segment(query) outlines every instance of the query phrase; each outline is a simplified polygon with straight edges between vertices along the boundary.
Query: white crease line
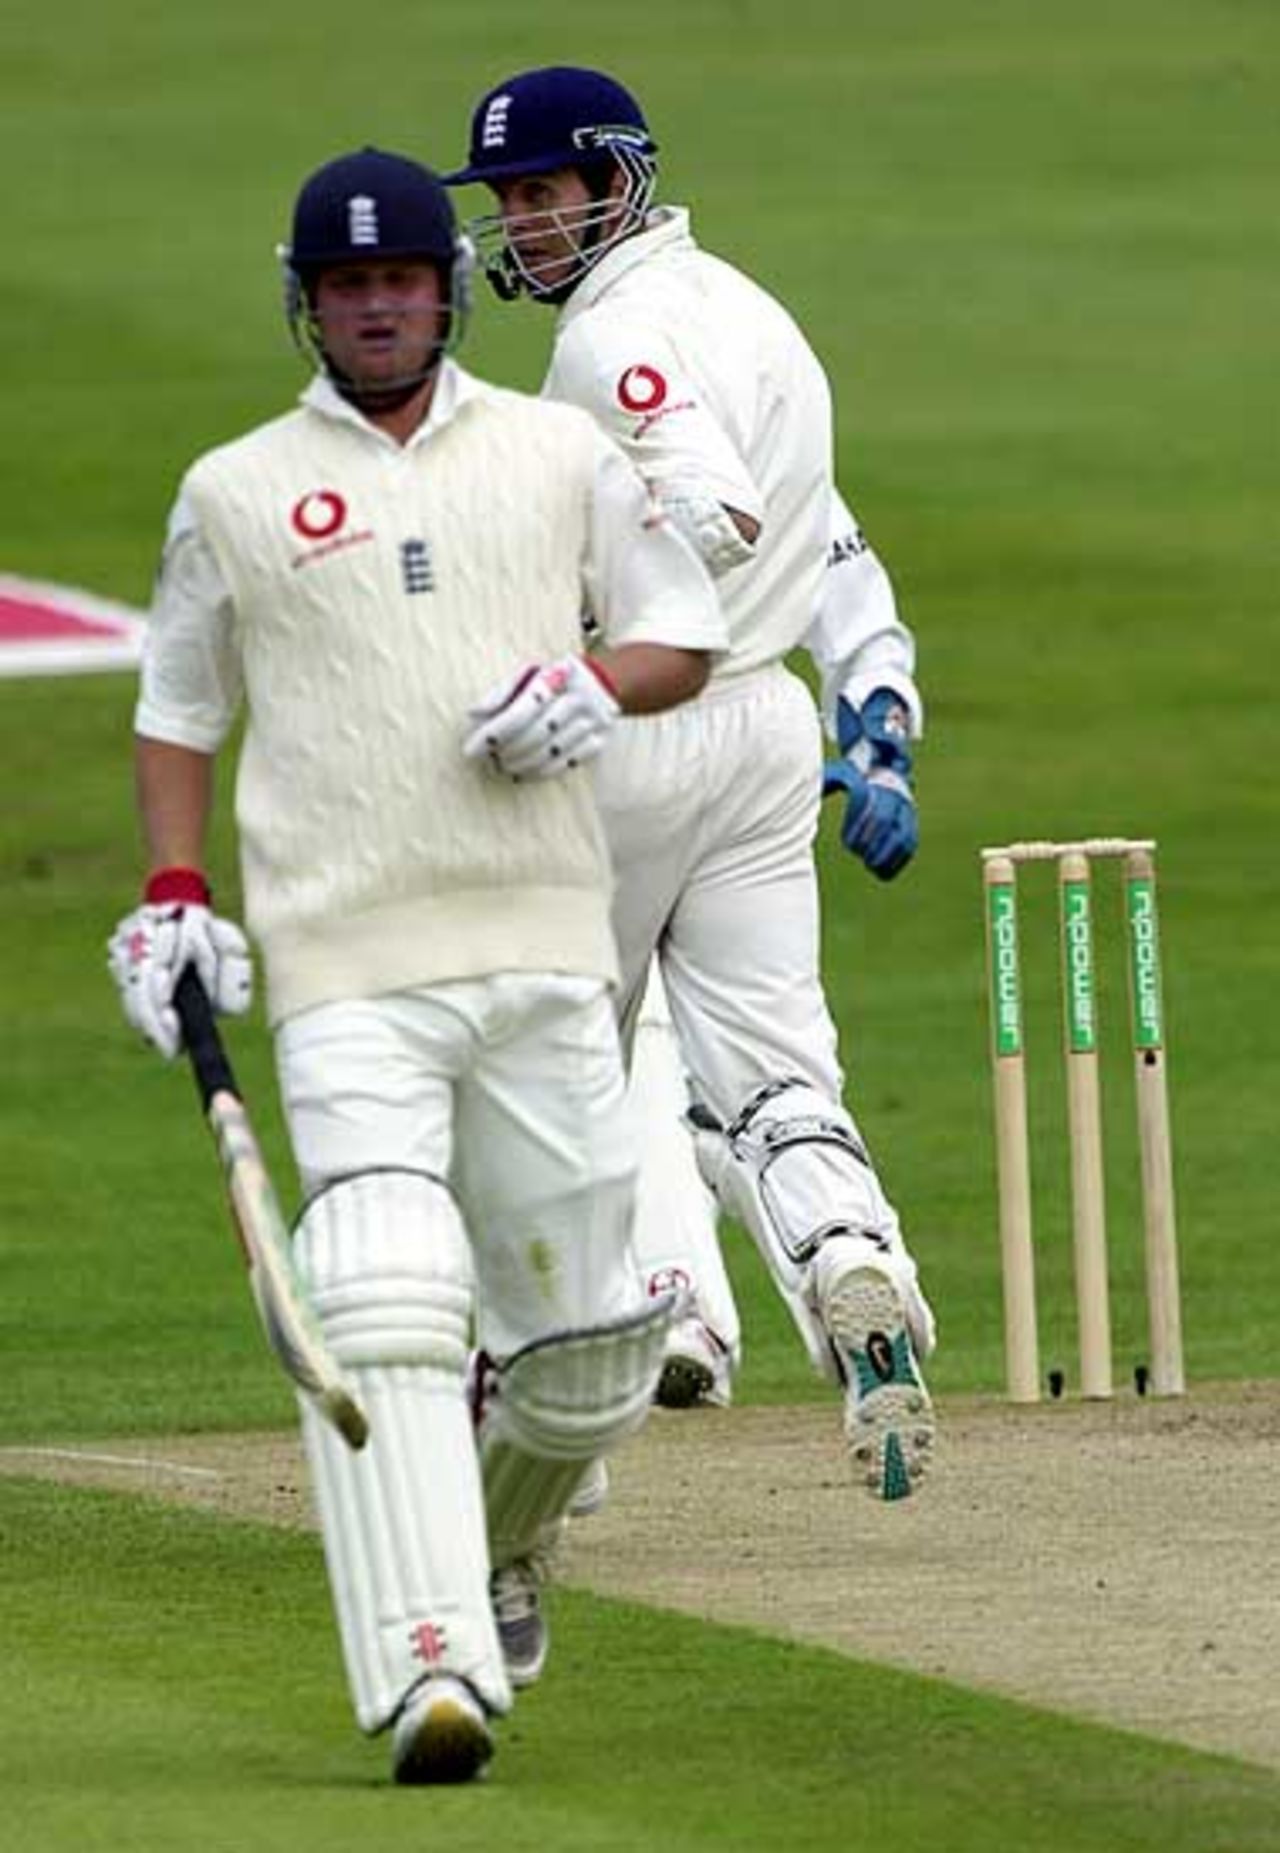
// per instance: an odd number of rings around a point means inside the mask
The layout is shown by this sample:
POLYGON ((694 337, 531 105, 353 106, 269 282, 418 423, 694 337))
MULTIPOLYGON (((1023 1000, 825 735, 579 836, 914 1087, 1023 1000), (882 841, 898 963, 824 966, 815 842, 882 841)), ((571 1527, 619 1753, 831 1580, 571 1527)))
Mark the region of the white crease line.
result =
POLYGON ((147 1457, 128 1457, 82 1450, 36 1447, 0 1446, 0 1455, 55 1460, 133 1469, 139 1468, 182 1476, 217 1480, 223 1477, 219 1471, 147 1457))

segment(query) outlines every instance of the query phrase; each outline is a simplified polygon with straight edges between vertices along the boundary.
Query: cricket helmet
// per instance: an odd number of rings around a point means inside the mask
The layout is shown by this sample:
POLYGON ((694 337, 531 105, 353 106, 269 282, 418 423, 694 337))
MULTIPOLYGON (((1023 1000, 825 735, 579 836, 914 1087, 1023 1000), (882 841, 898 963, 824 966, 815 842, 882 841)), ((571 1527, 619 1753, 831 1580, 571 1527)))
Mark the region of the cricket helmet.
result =
POLYGON ((495 86, 481 99, 473 114, 468 165, 443 177, 447 185, 500 180, 615 159, 619 148, 651 160, 657 149, 638 103, 624 86, 604 73, 576 67, 556 66, 525 71, 495 86))
POLYGON ((447 186, 481 182, 489 185, 564 169, 578 170, 591 193, 589 204, 548 214, 489 215, 468 224, 491 284, 507 299, 524 290, 545 300, 562 301, 581 278, 614 244, 641 227, 654 192, 657 147, 637 100, 621 83, 598 70, 554 65, 522 72, 490 88, 473 111, 468 164, 442 177, 447 186), (577 259, 552 287, 539 277, 538 266, 521 260, 520 237, 535 235, 547 219, 578 243, 577 259), (613 185, 619 171, 624 182, 620 196, 613 185))
POLYGON ((453 264, 458 236, 451 200, 439 177, 413 160, 369 147, 326 163, 305 181, 295 203, 288 260, 301 275, 329 265, 382 257, 427 258, 446 269, 453 264))
POLYGON ((459 233, 451 199, 438 175, 414 160, 368 146, 328 162, 311 174, 301 187, 294 206, 290 239, 278 252, 284 270, 286 315, 296 343, 328 370, 310 300, 315 278, 327 266, 381 259, 428 260, 439 269, 448 310, 447 331, 429 361, 433 369, 443 351, 460 340, 469 306, 474 250, 468 238, 459 233))

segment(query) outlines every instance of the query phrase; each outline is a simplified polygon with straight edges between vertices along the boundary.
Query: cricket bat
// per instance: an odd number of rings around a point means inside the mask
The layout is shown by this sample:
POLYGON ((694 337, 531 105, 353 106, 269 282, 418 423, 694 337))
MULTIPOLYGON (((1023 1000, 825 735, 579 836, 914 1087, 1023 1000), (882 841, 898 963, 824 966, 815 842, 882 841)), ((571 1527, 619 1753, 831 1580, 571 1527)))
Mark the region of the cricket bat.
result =
POLYGON ((234 1225, 248 1269, 251 1288, 269 1344, 286 1372, 353 1449, 364 1447, 369 1431, 367 1420, 330 1353, 293 1258, 290 1237, 206 993, 194 966, 187 966, 175 989, 174 1000, 201 1103, 221 1162, 234 1225))

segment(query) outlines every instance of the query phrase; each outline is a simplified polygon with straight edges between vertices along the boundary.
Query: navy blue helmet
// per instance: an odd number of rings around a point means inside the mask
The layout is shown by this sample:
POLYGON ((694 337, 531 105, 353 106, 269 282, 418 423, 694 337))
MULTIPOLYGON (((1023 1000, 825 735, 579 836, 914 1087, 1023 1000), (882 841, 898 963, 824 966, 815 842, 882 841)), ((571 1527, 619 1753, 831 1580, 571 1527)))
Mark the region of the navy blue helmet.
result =
POLYGON ((370 147, 328 162, 309 177, 300 190, 294 209, 291 239, 285 255, 293 269, 304 275, 326 265, 379 257, 430 258, 447 271, 455 259, 457 232, 452 202, 439 177, 413 160, 370 147))
POLYGON ((512 297, 523 289, 545 300, 562 301, 581 278, 619 240, 642 228, 655 186, 657 147, 637 101, 621 83, 601 72, 577 67, 552 66, 522 72, 490 88, 473 111, 468 164, 443 176, 446 186, 481 182, 493 185, 566 169, 577 170, 591 195, 587 205, 533 213, 489 215, 468 224, 491 282, 502 297, 512 297), (567 266, 521 258, 521 242, 537 242, 549 228, 573 239, 577 258, 567 266))
POLYGON ((460 339, 468 309, 474 249, 459 232, 451 200, 439 176, 417 161, 370 146, 327 162, 304 181, 294 205, 290 241, 279 249, 285 280, 286 315, 296 343, 332 375, 313 312, 312 291, 317 273, 329 266, 378 259, 423 259, 438 266, 448 307, 447 330, 430 357, 422 378, 437 365, 441 353, 460 339))
POLYGON ((576 67, 553 66, 523 72, 493 87, 480 101, 473 114, 468 165, 444 176, 447 185, 512 178, 567 167, 581 167, 616 157, 620 149, 651 160, 657 149, 637 101, 623 85, 603 73, 576 67))

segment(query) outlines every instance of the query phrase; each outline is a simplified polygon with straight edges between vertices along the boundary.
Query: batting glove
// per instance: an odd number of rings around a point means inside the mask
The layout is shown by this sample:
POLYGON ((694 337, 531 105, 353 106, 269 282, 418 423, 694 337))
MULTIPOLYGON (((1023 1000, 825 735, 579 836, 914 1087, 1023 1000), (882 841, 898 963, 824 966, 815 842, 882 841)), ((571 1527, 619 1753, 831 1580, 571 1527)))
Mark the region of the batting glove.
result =
POLYGON ((165 869, 152 876, 146 886, 143 903, 118 924, 108 945, 108 966, 119 990, 126 1020, 169 1060, 176 1056, 183 1039, 172 997, 179 978, 188 965, 194 965, 216 1012, 238 1016, 249 1009, 252 993, 252 965, 247 941, 239 926, 212 913, 208 886, 197 870, 165 869))
POLYGON ((911 756, 907 748, 908 720, 905 704, 891 690, 879 688, 857 710, 842 696, 837 703, 837 739, 843 757, 824 766, 823 796, 842 789, 847 799, 841 830, 842 843, 851 852, 859 856, 869 870, 883 880, 891 879, 913 858, 919 842, 918 818, 911 784, 911 756))
POLYGON ((475 723, 462 746, 467 759, 489 758, 498 770, 514 779, 545 779, 587 762, 599 754, 621 710, 617 692, 607 673, 589 657, 571 656, 546 665, 526 669, 490 692, 469 711, 475 723))

